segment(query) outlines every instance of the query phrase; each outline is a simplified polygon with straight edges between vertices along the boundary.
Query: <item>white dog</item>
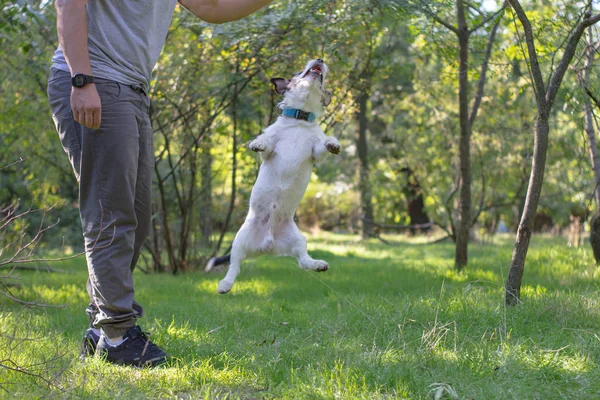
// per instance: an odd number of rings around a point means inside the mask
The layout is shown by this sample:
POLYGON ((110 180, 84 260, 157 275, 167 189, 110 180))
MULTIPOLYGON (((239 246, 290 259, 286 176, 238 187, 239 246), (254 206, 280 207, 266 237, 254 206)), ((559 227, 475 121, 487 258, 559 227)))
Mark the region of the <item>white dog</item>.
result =
POLYGON ((238 232, 232 244, 231 255, 210 259, 205 269, 208 273, 215 265, 230 262, 228 271, 224 279, 219 283, 218 293, 226 293, 230 291, 239 272, 241 262, 246 258, 266 253, 276 255, 290 255, 296 257, 301 268, 324 272, 329 266, 325 261, 312 259, 307 252, 307 242, 293 220, 294 214, 307 188, 311 175, 313 164, 324 157, 327 152, 338 154, 341 150, 337 139, 324 134, 316 120, 322 113, 323 107, 329 104, 332 94, 325 89, 325 80, 328 70, 327 66, 320 58, 309 62, 304 70, 290 80, 279 78, 271 79, 277 93, 285 95, 280 107, 283 111, 282 115, 260 135, 248 145, 250 149, 261 153, 262 162, 258 176, 251 193, 249 211, 244 223, 238 232))

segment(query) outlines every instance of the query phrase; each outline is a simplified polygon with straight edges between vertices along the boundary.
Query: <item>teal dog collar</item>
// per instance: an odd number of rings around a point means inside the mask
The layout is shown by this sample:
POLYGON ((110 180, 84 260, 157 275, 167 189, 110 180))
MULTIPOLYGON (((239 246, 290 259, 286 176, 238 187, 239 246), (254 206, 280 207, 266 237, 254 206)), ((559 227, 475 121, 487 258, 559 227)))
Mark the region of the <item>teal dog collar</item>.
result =
POLYGON ((316 118, 315 114, 311 112, 307 112, 302 110, 290 108, 285 108, 283 111, 282 115, 286 117, 289 117, 310 122, 314 122, 316 118))

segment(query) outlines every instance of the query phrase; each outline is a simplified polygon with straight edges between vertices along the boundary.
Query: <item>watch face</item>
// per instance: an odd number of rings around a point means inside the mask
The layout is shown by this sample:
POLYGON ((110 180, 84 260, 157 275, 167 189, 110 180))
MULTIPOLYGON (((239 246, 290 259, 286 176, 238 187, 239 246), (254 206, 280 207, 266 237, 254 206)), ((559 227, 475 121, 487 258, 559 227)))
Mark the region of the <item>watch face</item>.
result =
POLYGON ((84 85, 84 76, 80 75, 77 75, 73 78, 75 78, 75 86, 80 87, 84 85))

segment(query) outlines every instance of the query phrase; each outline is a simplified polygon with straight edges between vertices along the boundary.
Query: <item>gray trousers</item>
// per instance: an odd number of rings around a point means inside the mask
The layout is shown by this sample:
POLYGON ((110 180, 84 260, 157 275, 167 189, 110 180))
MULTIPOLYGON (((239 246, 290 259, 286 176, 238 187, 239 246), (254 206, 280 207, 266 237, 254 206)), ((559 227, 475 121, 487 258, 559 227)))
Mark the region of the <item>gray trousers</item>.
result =
POLYGON ((143 309, 134 299, 133 271, 151 224, 151 191, 154 162, 151 123, 149 117, 150 101, 142 90, 112 81, 96 79, 96 86, 102 103, 101 126, 96 131, 75 123, 70 104, 71 82, 69 73, 52 67, 48 84, 48 95, 54 121, 63 147, 73 168, 79 187, 79 205, 89 277, 87 287, 91 302, 86 311, 90 317, 92 325, 101 329, 110 337, 122 336, 127 330, 136 324, 136 319, 142 316, 143 309))

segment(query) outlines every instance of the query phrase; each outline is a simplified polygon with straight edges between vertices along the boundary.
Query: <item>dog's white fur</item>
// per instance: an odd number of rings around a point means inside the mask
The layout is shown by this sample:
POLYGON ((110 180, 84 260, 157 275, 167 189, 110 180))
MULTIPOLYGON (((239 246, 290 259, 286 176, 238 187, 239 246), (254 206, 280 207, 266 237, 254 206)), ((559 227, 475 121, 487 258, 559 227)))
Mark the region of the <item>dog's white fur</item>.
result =
MULTIPOLYGON (((262 162, 258 176, 251 193, 249 211, 244 223, 233 240, 229 269, 224 279, 219 283, 218 292, 225 293, 230 291, 239 272, 241 262, 246 258, 266 253, 276 255, 290 255, 296 257, 301 268, 318 271, 325 271, 329 267, 327 262, 311 258, 307 252, 307 241, 293 220, 294 214, 307 188, 311 175, 313 164, 321 159, 328 152, 339 154, 340 146, 336 138, 325 135, 317 123, 281 116, 248 145, 250 149, 261 153, 262 162)), ((320 59, 310 61, 302 72, 289 81, 281 79, 271 80, 277 86, 283 85, 285 93, 280 108, 294 108, 314 113, 317 118, 322 114, 323 106, 329 103, 330 93, 324 88, 325 78, 328 71, 327 67, 320 59)))

